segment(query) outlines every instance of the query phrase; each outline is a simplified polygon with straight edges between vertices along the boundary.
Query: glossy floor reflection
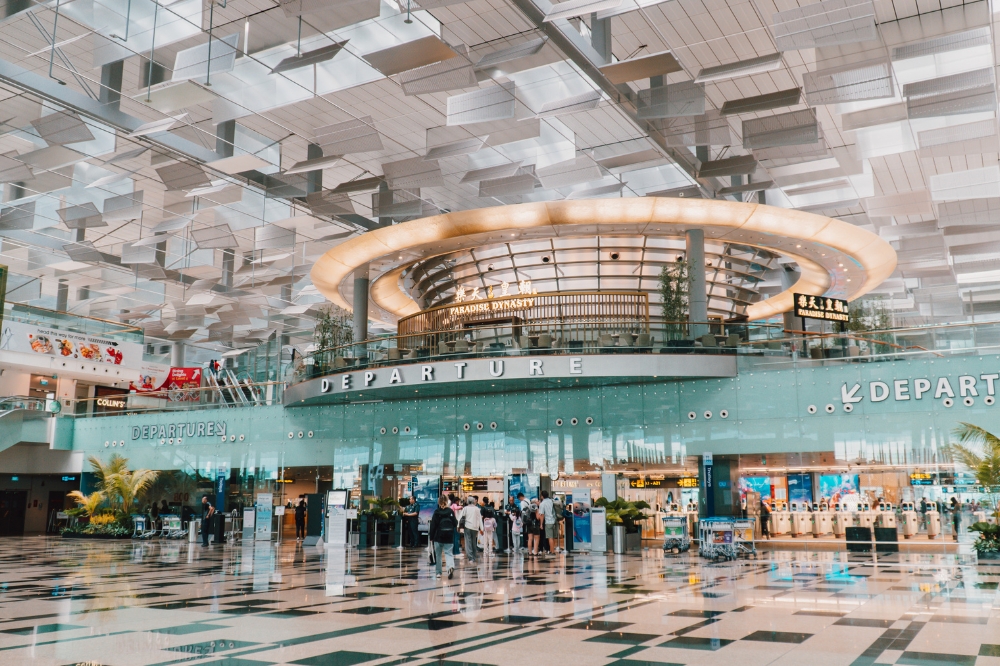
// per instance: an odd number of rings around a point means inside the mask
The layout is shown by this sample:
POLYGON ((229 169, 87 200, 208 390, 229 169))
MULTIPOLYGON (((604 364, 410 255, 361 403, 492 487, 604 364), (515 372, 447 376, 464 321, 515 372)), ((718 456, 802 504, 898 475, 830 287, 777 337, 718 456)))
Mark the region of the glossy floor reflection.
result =
POLYGON ((453 581, 435 580, 424 551, 321 549, 288 544, 239 544, 208 548, 176 542, 87 542, 31 537, 0 539, 0 664, 98 664, 109 666, 184 664, 341 666, 436 665, 645 666, 655 664, 809 664, 1000 665, 1000 562, 960 567, 950 555, 880 555, 876 566, 870 556, 832 553, 766 552, 760 560, 710 564, 693 555, 665 556, 658 549, 631 556, 561 556, 541 561, 501 555, 471 567, 461 559, 453 581))

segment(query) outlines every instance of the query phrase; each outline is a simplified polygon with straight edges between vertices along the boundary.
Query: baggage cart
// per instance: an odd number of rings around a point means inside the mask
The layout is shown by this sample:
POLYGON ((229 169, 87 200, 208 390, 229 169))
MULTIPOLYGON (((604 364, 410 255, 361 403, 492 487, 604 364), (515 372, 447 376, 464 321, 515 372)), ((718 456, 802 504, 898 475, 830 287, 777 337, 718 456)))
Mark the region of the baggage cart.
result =
POLYGON ((688 530, 688 519, 686 515, 682 514, 666 515, 662 517, 663 530, 664 534, 664 541, 663 550, 675 553, 685 552, 690 549, 691 541, 690 534, 688 530))
POLYGON ((754 541, 755 537, 755 518, 734 519, 734 543, 736 547, 737 554, 745 556, 752 559, 756 558, 757 554, 754 541))
POLYGON ((704 518, 699 521, 700 537, 700 554, 715 561, 736 559, 738 554, 734 533, 734 519, 724 517, 716 517, 714 518, 704 518))

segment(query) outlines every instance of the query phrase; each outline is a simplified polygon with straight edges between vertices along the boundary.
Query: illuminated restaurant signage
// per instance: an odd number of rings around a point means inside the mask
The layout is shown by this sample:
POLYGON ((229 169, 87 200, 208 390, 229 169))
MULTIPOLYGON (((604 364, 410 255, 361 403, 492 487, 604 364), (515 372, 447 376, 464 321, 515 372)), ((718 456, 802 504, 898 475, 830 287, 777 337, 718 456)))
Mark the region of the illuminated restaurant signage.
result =
POLYGON ((849 318, 849 306, 848 301, 829 297, 801 294, 794 294, 794 315, 798 317, 817 319, 829 321, 847 322, 849 318))

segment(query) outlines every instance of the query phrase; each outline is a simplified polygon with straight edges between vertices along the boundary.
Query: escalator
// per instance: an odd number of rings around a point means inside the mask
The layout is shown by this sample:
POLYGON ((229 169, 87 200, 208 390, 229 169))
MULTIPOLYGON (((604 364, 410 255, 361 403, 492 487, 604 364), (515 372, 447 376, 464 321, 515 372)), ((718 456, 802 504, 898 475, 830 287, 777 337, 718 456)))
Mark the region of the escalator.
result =
POLYGON ((18 444, 49 444, 48 418, 54 416, 54 412, 47 409, 49 402, 45 399, 21 396, 0 397, 0 452, 18 444))

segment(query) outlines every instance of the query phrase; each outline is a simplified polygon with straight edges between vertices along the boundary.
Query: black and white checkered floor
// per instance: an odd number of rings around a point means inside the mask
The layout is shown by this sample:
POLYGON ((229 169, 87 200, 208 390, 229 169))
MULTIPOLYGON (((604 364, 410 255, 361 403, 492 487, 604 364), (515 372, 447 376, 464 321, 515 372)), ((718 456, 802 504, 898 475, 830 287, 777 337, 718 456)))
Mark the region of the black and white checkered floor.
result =
POLYGON ((758 560, 713 564, 692 555, 667 556, 655 549, 629 556, 564 555, 541 561, 502 554, 472 567, 461 559, 453 580, 435 580, 424 551, 323 549, 286 543, 237 544, 206 548, 184 542, 98 542, 31 537, 0 539, 0 664, 133 666, 177 664, 241 666, 292 664, 307 666, 471 665, 624 666, 725 663, 740 666, 763 664, 854 665, 882 664, 1000 666, 1000 562, 959 567, 951 555, 880 555, 876 566, 868 555, 768 552, 758 560))

